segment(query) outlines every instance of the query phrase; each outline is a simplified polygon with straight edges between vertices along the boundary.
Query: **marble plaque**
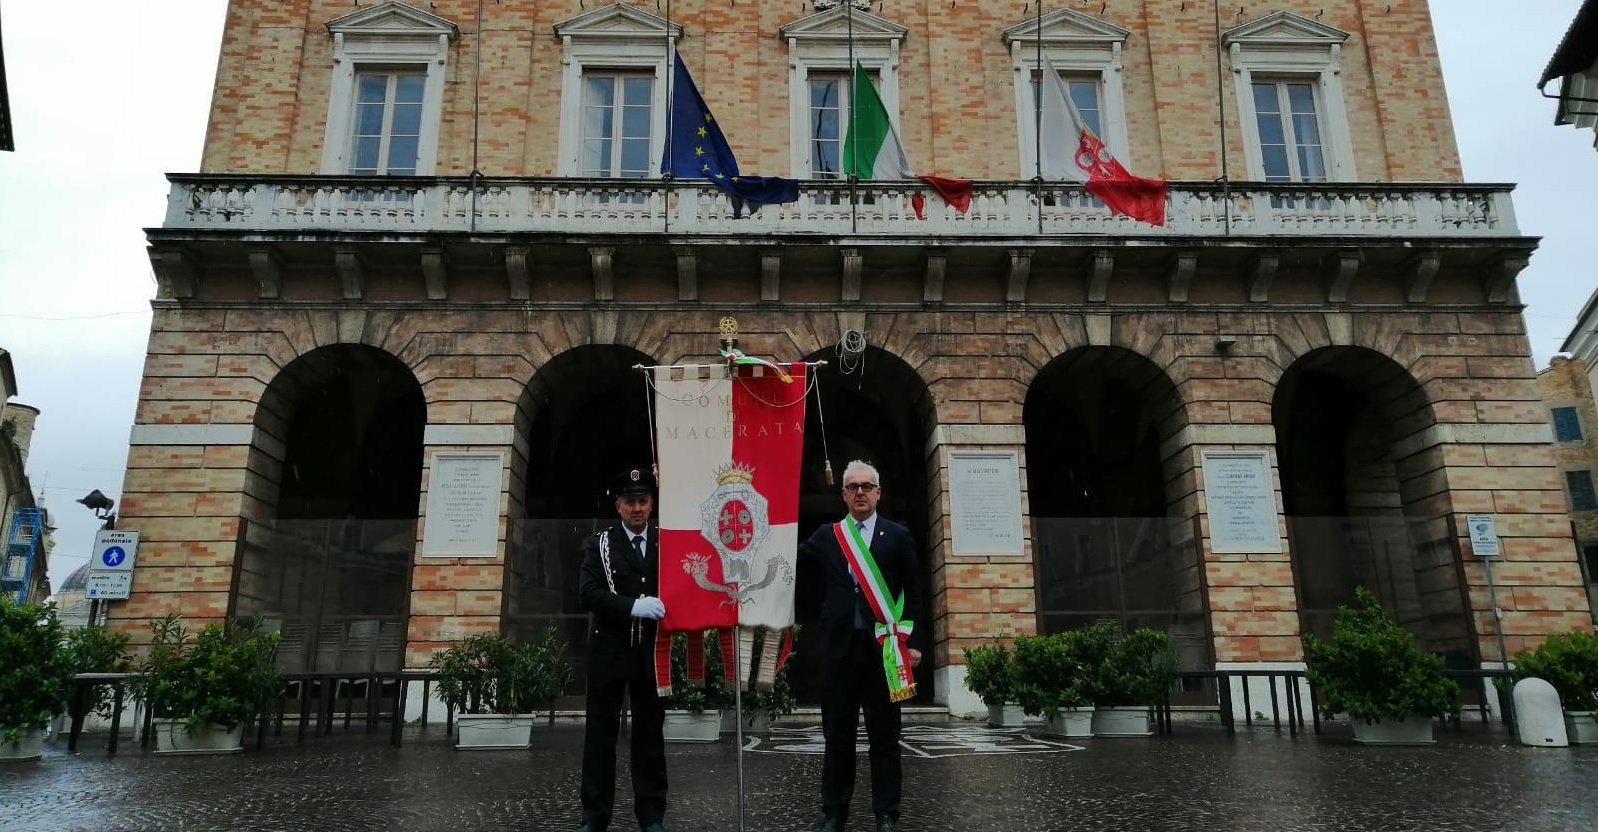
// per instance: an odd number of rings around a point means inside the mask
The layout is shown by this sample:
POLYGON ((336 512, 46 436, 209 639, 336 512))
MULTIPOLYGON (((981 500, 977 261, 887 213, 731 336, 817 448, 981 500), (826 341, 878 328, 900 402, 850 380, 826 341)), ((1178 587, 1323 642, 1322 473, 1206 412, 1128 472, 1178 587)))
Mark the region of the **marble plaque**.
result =
POLYGON ((435 452, 431 459, 421 555, 425 557, 493 557, 497 554, 500 511, 501 477, 504 461, 503 452, 435 452))
POLYGON ((950 499, 952 510, 953 555, 1025 555, 1024 546, 1018 456, 1015 452, 950 451, 950 499))
POLYGON ((1270 461, 1266 451, 1204 451, 1201 455, 1205 495, 1209 518, 1211 551, 1218 554, 1279 553, 1283 552, 1283 543, 1278 531, 1278 521, 1270 461))

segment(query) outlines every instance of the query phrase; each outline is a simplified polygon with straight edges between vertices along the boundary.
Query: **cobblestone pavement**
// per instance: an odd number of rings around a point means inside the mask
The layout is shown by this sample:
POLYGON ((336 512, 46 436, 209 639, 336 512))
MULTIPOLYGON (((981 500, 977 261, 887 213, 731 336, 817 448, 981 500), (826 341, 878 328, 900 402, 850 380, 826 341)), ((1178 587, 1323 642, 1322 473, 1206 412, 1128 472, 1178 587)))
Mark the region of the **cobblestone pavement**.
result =
MULTIPOLYGON (((1181 725, 1173 738, 1056 741, 1022 732, 959 725, 906 727, 904 831, 1223 830, 1227 832, 1569 830, 1598 830, 1598 748, 1538 749, 1520 747, 1500 730, 1439 731, 1439 744, 1421 748, 1360 748, 1333 727, 1326 736, 1290 736, 1260 729, 1228 737, 1214 727, 1181 725)), ((297 745, 289 737, 227 757, 158 757, 127 746, 113 759, 89 737, 76 757, 53 749, 41 762, 0 766, 0 830, 19 832, 81 830, 444 830, 569 830, 576 824, 581 728, 540 728, 531 752, 456 752, 437 728, 423 735, 410 728, 404 748, 387 746, 385 733, 342 733, 297 745)), ((746 739, 747 832, 815 830, 821 758, 817 728, 796 727, 746 739)), ((738 758, 729 739, 717 744, 670 746, 671 806, 666 823, 674 832, 737 831, 734 783, 738 758)), ((853 829, 866 829, 869 810, 866 760, 862 758, 853 829)), ((635 829, 624 784, 614 829, 635 829)), ((619 779, 627 783, 624 752, 619 779)))

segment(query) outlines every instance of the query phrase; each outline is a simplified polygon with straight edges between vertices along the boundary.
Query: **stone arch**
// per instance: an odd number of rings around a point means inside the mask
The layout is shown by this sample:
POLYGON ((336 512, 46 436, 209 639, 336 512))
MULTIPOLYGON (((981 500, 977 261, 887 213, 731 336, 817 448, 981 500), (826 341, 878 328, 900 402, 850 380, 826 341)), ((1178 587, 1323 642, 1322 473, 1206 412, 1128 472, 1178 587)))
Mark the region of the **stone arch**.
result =
POLYGON ((1337 606, 1350 600, 1355 585, 1374 591, 1386 607, 1428 649, 1444 653, 1457 666, 1473 665, 1476 655, 1446 507, 1432 498, 1446 490, 1440 445, 1417 450, 1406 439, 1436 423, 1437 418, 1426 390, 1408 370, 1384 353, 1360 346, 1332 346, 1309 350, 1287 367, 1278 383, 1272 403, 1282 494, 1303 632, 1328 635, 1337 606))
POLYGON ((1187 423, 1187 404, 1166 371, 1145 354, 1120 346, 1084 346, 1064 352, 1044 366, 1029 385, 1023 409, 1039 633, 1050 633, 1101 621, 1125 630, 1146 627, 1172 632, 1188 664, 1203 666, 1209 657, 1200 567, 1188 514, 1179 507, 1187 490, 1166 473, 1165 446, 1187 423))
MULTIPOLYGON (((934 618, 940 613, 932 608, 930 540, 935 536, 929 527, 928 442, 938 423, 931 395, 920 374, 899 355, 877 346, 867 346, 859 364, 841 364, 830 345, 805 357, 807 361, 826 360, 829 365, 815 369, 817 392, 807 402, 804 450, 801 471, 799 529, 803 539, 823 524, 837 521, 846 512, 839 492, 844 468, 852 459, 863 459, 878 467, 884 491, 879 508, 882 515, 906 526, 917 543, 921 560, 923 607, 934 618)), ((796 589, 796 619, 801 626, 813 628, 819 620, 821 593, 818 569, 801 562, 796 589)), ((819 702, 819 665, 814 650, 799 650, 789 679, 800 701, 819 702)), ((933 661, 926 661, 917 669, 918 699, 929 702, 933 696, 933 661)))
POLYGON ((583 664, 587 653, 587 617, 578 604, 579 552, 583 539, 617 519, 613 502, 606 492, 614 475, 628 466, 652 464, 651 435, 653 430, 646 377, 633 367, 657 363, 652 357, 618 342, 571 345, 538 366, 519 398, 515 412, 503 627, 511 639, 534 639, 548 627, 555 627, 568 646, 568 656, 579 668, 568 696, 580 695, 585 689, 583 664))
POLYGON ((427 402, 412 370, 391 353, 363 344, 339 343, 306 351, 282 368, 267 385, 255 414, 245 490, 253 508, 245 532, 232 604, 237 614, 257 616, 282 629, 279 665, 292 670, 341 670, 398 669, 403 648, 420 489, 427 402))

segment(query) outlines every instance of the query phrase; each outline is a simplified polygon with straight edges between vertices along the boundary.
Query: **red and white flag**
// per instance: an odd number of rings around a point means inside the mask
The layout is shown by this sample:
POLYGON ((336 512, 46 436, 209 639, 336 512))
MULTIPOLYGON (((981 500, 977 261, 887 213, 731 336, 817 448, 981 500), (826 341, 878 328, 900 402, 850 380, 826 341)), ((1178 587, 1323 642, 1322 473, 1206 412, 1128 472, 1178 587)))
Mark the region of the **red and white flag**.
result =
POLYGON ((762 366, 658 367, 654 371, 657 449, 659 461, 660 591, 667 613, 661 629, 672 632, 741 626, 786 629, 793 625, 795 564, 798 543, 799 475, 803 443, 806 366, 798 363, 780 365, 791 381, 762 366))
POLYGON ((1044 55, 1042 70, 1040 136, 1041 176, 1046 179, 1066 179, 1083 183, 1088 191, 1115 212, 1158 226, 1164 226, 1167 195, 1167 181, 1134 176, 1116 159, 1105 144, 1082 119, 1063 80, 1048 58, 1044 55))

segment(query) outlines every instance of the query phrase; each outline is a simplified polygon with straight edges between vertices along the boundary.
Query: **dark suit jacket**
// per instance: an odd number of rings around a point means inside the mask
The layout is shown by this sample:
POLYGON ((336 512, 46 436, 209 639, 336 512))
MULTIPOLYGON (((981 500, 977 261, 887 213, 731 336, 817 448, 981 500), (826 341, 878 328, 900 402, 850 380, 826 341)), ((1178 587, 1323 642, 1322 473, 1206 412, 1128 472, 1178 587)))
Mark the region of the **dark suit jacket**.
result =
POLYGON ((648 567, 641 564, 623 525, 618 523, 587 539, 584 546, 579 586, 579 598, 582 608, 591 614, 589 654, 589 675, 627 675, 637 670, 632 666, 639 656, 652 657, 656 622, 642 620, 638 646, 633 645, 632 602, 642 596, 658 596, 659 533, 652 523, 647 530, 648 567), (601 561, 599 542, 601 536, 609 536, 610 565, 616 593, 611 592, 601 561))
MULTIPOLYGON (((868 622, 876 620, 865 597, 853 580, 846 558, 835 537, 832 522, 818 528, 809 539, 800 545, 800 554, 811 558, 821 566, 823 580, 823 601, 816 642, 820 656, 839 661, 847 657, 855 625, 855 612, 857 605, 868 622)), ((894 598, 902 592, 905 598, 903 616, 916 625, 908 644, 924 652, 929 641, 932 622, 924 617, 920 569, 914 541, 907 529, 879 515, 868 547, 894 598)))

